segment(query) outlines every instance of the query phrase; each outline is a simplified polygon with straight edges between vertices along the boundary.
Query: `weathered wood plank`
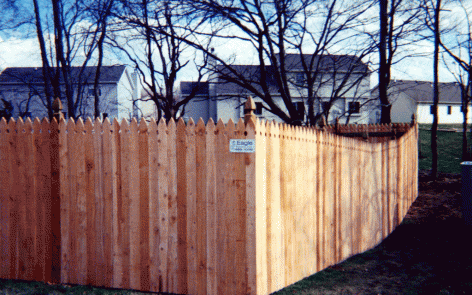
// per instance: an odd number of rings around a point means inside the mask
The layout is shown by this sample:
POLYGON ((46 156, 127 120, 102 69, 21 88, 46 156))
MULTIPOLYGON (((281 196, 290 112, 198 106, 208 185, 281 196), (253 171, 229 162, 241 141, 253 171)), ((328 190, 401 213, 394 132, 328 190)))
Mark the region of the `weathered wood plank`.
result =
POLYGON ((8 266, 11 266, 11 257, 9 249, 11 245, 10 230, 11 225, 10 211, 13 204, 11 201, 11 197, 13 193, 11 190, 11 184, 13 181, 12 169, 11 164, 12 152, 10 149, 10 138, 11 136, 5 118, 1 118, 0 123, 0 250, 0 264, 4 266, 0 268, 0 278, 10 278, 10 270, 8 266))
POLYGON ((84 182, 85 186, 86 218, 86 260, 87 264, 86 269, 86 280, 87 284, 94 285, 98 285, 97 278, 97 262, 96 249, 97 231, 96 224, 97 212, 95 196, 95 178, 97 171, 96 172, 97 167, 94 159, 95 158, 94 135, 94 127, 90 117, 85 121, 84 132, 84 142, 83 149, 85 150, 84 155, 85 173, 84 182))
POLYGON ((178 254, 178 268, 177 272, 178 280, 178 289, 174 292, 188 294, 188 270, 187 247, 187 169, 187 165, 186 130, 186 126, 182 118, 177 122, 176 135, 176 152, 177 174, 177 220, 178 242, 178 246, 177 250, 178 254))
POLYGON ((207 214, 206 210, 207 202, 207 190, 206 143, 206 134, 205 125, 202 118, 200 118, 196 125, 195 132, 196 180, 195 211, 196 223, 196 257, 197 261, 196 276, 196 294, 207 294, 207 272, 208 268, 207 263, 207 214))
POLYGON ((77 272, 77 284, 87 284, 87 263, 88 259, 87 252, 87 187, 87 179, 85 157, 85 133, 83 121, 79 118, 76 125, 76 138, 75 142, 78 147, 73 155, 76 162, 77 184, 77 210, 75 215, 77 227, 75 227, 77 230, 76 248, 77 272))
POLYGON ((168 169, 168 218, 169 222, 168 229, 168 248, 167 263, 168 267, 167 271, 168 283, 168 291, 176 293, 180 290, 179 284, 181 279, 179 278, 178 247, 179 234, 178 229, 178 208, 179 204, 177 198, 177 163, 176 130, 176 125, 172 117, 167 124, 167 147, 168 169))
POLYGON ((140 237, 140 245, 139 249, 140 255, 140 290, 150 290, 150 250, 149 246, 150 238, 149 224, 150 208, 149 185, 149 142, 148 127, 146 122, 143 117, 138 125, 139 133, 139 143, 138 147, 139 157, 139 200, 140 212, 139 217, 140 237))
POLYGON ((134 117, 131 121, 129 129, 129 155, 129 168, 128 172, 129 182, 129 215, 128 220, 129 224, 130 266, 130 288, 135 289, 141 289, 141 273, 140 268, 141 264, 140 253, 140 237, 141 233, 140 222, 139 178, 139 154, 138 147, 139 143, 138 126, 137 121, 134 117))
POLYGON ((149 268, 150 282, 150 290, 157 293, 159 290, 159 244, 159 202, 158 204, 159 192, 158 163, 158 135, 156 120, 152 119, 148 127, 149 138, 148 142, 149 146, 149 221, 149 252, 150 264, 149 268))
POLYGON ((130 258, 130 249, 131 245, 130 238, 130 200, 131 196, 130 187, 131 160, 130 141, 130 135, 131 131, 128 123, 124 118, 120 125, 120 137, 121 167, 121 197, 118 201, 119 211, 118 210, 119 234, 119 249, 118 258, 121 262, 121 281, 120 288, 130 288, 131 265, 130 258))
POLYGON ((158 236, 159 274, 158 272, 159 289, 165 292, 168 292, 168 256, 168 245, 169 247, 168 232, 169 223, 168 216, 169 205, 168 196, 168 175, 169 163, 167 155, 167 146, 168 142, 167 127, 164 119, 161 119, 157 127, 158 129, 158 171, 158 229, 159 229, 158 236))
POLYGON ((117 153, 114 138, 114 127, 106 117, 102 125, 102 147, 103 151, 102 176, 103 186, 102 184, 103 204, 104 208, 103 209, 103 231, 102 240, 104 252, 104 267, 104 287, 113 287, 113 250, 114 228, 113 224, 114 212, 113 202, 114 198, 114 191, 116 184, 115 176, 116 168, 115 159, 117 153))
POLYGON ((197 216, 196 201, 196 173, 195 124, 192 118, 187 124, 186 131, 186 188, 187 220, 187 279, 188 293, 193 294, 198 294, 197 277, 197 241, 196 234, 197 230, 196 223, 197 216))
MULTIPOLYGON (((245 155, 246 181, 246 260, 247 258, 246 267, 246 271, 247 285, 246 294, 256 294, 257 290, 257 271, 256 242, 257 244, 256 235, 256 172, 255 153, 249 153, 245 155)), ((251 120, 246 123, 246 138, 248 139, 255 140, 256 136, 256 121, 251 120)), ((216 148, 218 150, 218 144, 216 148)))

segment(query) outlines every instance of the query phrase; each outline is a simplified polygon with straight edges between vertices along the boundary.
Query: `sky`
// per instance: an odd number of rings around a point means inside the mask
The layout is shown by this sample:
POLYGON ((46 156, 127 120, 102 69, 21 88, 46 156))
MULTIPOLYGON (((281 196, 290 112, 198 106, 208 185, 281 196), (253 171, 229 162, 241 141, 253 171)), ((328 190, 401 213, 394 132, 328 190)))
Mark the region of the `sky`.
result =
MULTIPOLYGON (((0 70, 9 67, 41 67, 38 42, 34 35, 28 37, 18 38, 20 34, 0 35, 0 70)), ((421 45, 411 49, 412 52, 419 53, 419 49, 424 56, 407 58, 392 67, 391 72, 392 79, 432 81, 433 77, 433 45, 431 41, 422 41, 421 45)), ((254 62, 254 56, 247 44, 230 41, 222 43, 215 47, 217 53, 226 57, 233 55, 237 55, 237 63, 242 64, 254 62)), ((439 75, 440 82, 450 82, 455 81, 453 76, 442 62, 439 75)), ((107 54, 107 59, 104 64, 112 64, 123 63, 123 60, 113 54, 107 54)), ((181 74, 180 80, 191 80, 196 78, 196 74, 190 68, 185 73, 181 74)), ((377 73, 373 72, 371 76, 371 87, 375 86, 378 80, 377 73)), ((377 55, 374 55, 374 59, 377 59, 377 55)))

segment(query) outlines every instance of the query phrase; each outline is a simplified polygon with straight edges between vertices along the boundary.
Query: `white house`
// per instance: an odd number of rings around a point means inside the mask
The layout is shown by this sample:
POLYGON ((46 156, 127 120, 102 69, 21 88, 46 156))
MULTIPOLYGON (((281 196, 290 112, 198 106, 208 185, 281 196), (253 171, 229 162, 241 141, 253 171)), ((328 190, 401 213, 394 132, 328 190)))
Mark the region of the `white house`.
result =
MULTIPOLYGON (((4 105, 5 101, 10 103, 13 108, 13 117, 38 117, 40 118, 48 116, 44 92, 44 86, 42 68, 24 67, 11 67, 4 70, 0 75, 0 98, 4 104, 0 103, 0 106, 4 105)), ((137 115, 136 108, 137 99, 140 95, 140 84, 138 80, 138 74, 126 66, 122 65, 114 66, 102 66, 99 83, 99 91, 100 99, 99 108, 102 115, 111 118, 127 118, 137 115)), ((79 117, 93 117, 94 113, 94 83, 96 67, 86 67, 81 76, 79 67, 73 67, 71 70, 74 87, 74 98, 81 97, 79 106, 77 112, 79 117), (77 93, 79 82, 82 87, 81 93, 77 93)), ((63 103, 65 115, 67 116, 66 98, 60 97, 63 103)))
MULTIPOLYGON (((315 66, 317 74, 316 82, 314 87, 315 95, 314 111, 317 115, 330 105, 327 118, 329 122, 333 122, 339 117, 341 122, 360 123, 368 123, 370 110, 364 106, 370 97, 370 72, 368 66, 361 61, 358 57, 345 55, 322 55, 315 58, 315 66)), ((244 103, 249 95, 253 96, 256 104, 256 114, 259 118, 271 120, 282 121, 279 117, 264 109, 265 102, 246 89, 221 77, 224 70, 223 66, 218 66, 220 75, 209 82, 201 82, 209 84, 206 92, 202 91, 197 99, 192 100, 186 107, 185 117, 197 118, 202 117, 205 121, 212 117, 215 121, 221 118, 225 123, 231 118, 234 122, 244 116, 244 103)), ((305 116, 308 109, 306 81, 302 65, 302 57, 308 62, 312 55, 287 54, 285 59, 286 67, 289 71, 288 75, 290 96, 296 108, 305 112, 305 116)), ((232 67, 237 72, 249 80, 254 87, 260 89, 260 67, 256 65, 237 65, 232 67)), ((287 111, 280 96, 279 98, 275 78, 268 76, 268 83, 271 95, 275 98, 275 102, 283 111, 287 111)), ((192 82, 181 82, 181 91, 183 96, 188 95, 193 87, 202 87, 192 82)), ((266 72, 270 74, 270 66, 266 66, 266 72)))
MULTIPOLYGON (((390 101, 392 105, 391 114, 392 123, 410 122, 414 113, 418 123, 427 124, 432 124, 433 120, 432 110, 433 100, 433 83, 426 81, 392 80, 390 83, 388 93, 390 101)), ((439 83, 439 96, 438 115, 440 124, 459 124, 463 122, 461 91, 459 83, 439 83)), ((472 111, 472 107, 469 105, 468 115, 470 120, 472 111)), ((380 110, 375 111, 379 114, 380 110)))

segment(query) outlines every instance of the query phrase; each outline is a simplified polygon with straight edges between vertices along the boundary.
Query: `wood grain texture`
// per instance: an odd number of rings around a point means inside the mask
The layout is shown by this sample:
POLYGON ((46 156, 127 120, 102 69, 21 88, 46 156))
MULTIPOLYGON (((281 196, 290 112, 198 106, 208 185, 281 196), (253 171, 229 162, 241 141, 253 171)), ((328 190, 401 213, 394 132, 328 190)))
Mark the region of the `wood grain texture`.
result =
POLYGON ((0 252, 0 262, 7 267, 0 269, 0 277, 124 288, 131 288, 146 291, 192 294, 266 294, 276 291, 313 273, 376 245, 400 223, 417 194, 417 136, 416 126, 408 129, 405 135, 395 140, 364 140, 340 137, 329 132, 255 120, 222 123, 185 121, 128 121, 86 120, 53 122, 0 120, 0 246, 7 251, 0 252), (255 139, 256 153, 233 153, 228 150, 230 139, 255 139))

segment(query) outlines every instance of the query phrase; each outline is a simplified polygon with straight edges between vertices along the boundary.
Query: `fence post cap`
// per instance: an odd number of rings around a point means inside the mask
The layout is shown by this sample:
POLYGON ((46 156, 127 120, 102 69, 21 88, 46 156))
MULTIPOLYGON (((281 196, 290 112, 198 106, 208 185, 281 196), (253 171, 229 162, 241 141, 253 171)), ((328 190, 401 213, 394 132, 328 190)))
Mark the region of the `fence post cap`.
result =
POLYGON ((64 116, 62 112, 63 107, 62 104, 61 100, 57 96, 52 105, 53 114, 53 118, 57 118, 56 119, 59 124, 60 120, 60 119, 64 119, 64 116))
POLYGON ((60 112, 63 108, 61 100, 57 97, 56 98, 53 103, 52 105, 52 109, 55 113, 60 112))
POLYGON ((256 108, 255 102, 251 96, 250 95, 244 105, 244 111, 245 117, 244 115, 244 120, 246 124, 251 120, 255 120, 256 118, 254 112, 256 108))

